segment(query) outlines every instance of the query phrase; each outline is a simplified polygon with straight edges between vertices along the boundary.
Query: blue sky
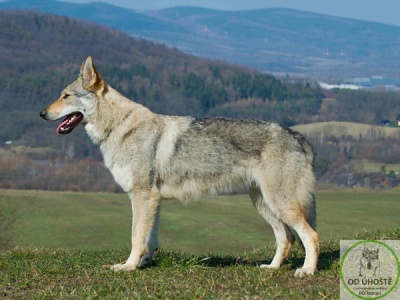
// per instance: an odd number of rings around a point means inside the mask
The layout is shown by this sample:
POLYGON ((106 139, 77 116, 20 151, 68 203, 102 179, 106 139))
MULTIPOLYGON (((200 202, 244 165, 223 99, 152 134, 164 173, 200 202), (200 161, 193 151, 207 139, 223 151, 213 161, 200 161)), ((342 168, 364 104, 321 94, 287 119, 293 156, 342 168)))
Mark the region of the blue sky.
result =
POLYGON ((243 0, 163 0, 152 0, 148 1, 138 0, 63 0, 61 1, 84 3, 98 1, 106 2, 123 7, 137 9, 160 9, 175 6, 197 6, 225 10, 245 10, 249 9, 277 7, 292 8, 305 11, 310 11, 330 15, 385 23, 400 26, 400 0, 243 0))

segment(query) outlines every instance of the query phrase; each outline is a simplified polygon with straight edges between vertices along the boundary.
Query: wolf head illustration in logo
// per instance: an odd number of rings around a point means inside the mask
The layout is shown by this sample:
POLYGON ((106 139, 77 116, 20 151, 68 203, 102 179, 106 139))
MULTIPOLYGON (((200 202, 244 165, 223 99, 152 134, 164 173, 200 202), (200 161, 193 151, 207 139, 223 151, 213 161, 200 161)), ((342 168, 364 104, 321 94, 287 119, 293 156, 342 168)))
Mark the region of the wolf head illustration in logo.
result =
POLYGON ((360 260, 360 269, 359 276, 366 277, 372 277, 379 276, 380 269, 379 252, 379 247, 378 247, 374 249, 369 249, 365 244, 364 247, 360 260))

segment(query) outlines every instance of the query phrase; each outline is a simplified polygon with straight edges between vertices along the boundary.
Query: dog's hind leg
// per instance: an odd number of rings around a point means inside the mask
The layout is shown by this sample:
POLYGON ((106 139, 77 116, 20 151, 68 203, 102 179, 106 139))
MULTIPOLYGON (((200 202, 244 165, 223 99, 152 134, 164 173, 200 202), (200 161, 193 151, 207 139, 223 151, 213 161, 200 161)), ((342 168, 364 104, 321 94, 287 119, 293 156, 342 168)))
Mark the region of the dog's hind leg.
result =
POLYGON ((300 193, 293 198, 287 198, 286 201, 291 204, 286 206, 291 208, 289 209, 281 207, 279 213, 283 222, 293 230, 294 230, 304 247, 305 251, 305 260, 302 268, 296 270, 295 275, 297 277, 301 277, 305 275, 313 275, 317 268, 318 255, 319 249, 319 238, 317 233, 315 230, 315 200, 313 195, 302 194, 300 193))
POLYGON ((289 254, 290 250, 292 246, 295 241, 295 237, 292 232, 290 228, 284 223, 275 215, 269 209, 263 199, 263 196, 260 190, 256 187, 251 187, 249 191, 251 199, 253 203, 257 210, 271 226, 274 232, 276 240, 277 247, 275 255, 271 263, 269 264, 263 264, 259 267, 264 268, 268 268, 275 269, 280 267, 289 254))
POLYGON ((113 265, 111 269, 115 271, 124 270, 134 270, 151 263, 154 253, 158 247, 158 228, 160 209, 160 196, 157 190, 152 190, 150 191, 138 191, 129 195, 131 199, 133 216, 132 227, 132 247, 130 255, 126 263, 113 265))
POLYGON ((295 275, 297 277, 301 277, 305 275, 313 275, 317 268, 318 253, 319 247, 319 243, 318 234, 314 230, 309 224, 305 218, 298 220, 293 224, 291 226, 296 232, 301 240, 306 252, 304 264, 302 268, 296 270, 295 275))
POLYGON ((297 193, 294 193, 291 198, 287 198, 287 202, 292 203, 291 208, 293 209, 289 210, 280 209, 280 213, 282 220, 296 232, 304 247, 305 251, 305 259, 303 267, 296 270, 295 275, 297 277, 301 277, 305 275, 313 275, 317 269, 317 265, 319 250, 319 236, 315 230, 316 226, 316 219, 315 196, 308 192, 303 192, 307 189, 298 189, 297 193))

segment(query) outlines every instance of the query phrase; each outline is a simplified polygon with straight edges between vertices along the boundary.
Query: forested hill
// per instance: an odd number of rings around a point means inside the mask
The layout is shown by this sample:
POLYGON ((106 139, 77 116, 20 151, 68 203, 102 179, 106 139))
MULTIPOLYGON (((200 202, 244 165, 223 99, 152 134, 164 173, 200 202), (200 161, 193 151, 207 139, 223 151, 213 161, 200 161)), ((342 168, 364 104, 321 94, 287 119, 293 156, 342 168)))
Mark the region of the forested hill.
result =
MULTIPOLYGON (((319 90, 308 86, 286 85, 269 75, 261 74, 244 67, 230 65, 226 63, 200 59, 149 41, 133 38, 126 34, 101 26, 69 18, 36 12, 18 11, 0 11, 0 116, 2 123, 0 130, 0 141, 23 140, 34 146, 49 144, 48 137, 54 135, 54 124, 45 122, 38 117, 38 112, 48 104, 56 99, 63 88, 77 76, 81 63, 88 55, 92 56, 97 67, 104 77, 112 86, 131 99, 144 104, 156 112, 169 114, 202 116, 217 115, 241 116, 240 112, 247 104, 254 108, 246 111, 245 117, 252 117, 294 123, 300 118, 301 109, 291 112, 289 107, 282 109, 286 99, 296 100, 299 104, 307 98, 308 107, 301 117, 304 119, 315 113, 322 98, 319 90), (251 99, 249 103, 241 103, 242 99, 251 99)), ((73 140, 76 132, 69 137, 73 140)))

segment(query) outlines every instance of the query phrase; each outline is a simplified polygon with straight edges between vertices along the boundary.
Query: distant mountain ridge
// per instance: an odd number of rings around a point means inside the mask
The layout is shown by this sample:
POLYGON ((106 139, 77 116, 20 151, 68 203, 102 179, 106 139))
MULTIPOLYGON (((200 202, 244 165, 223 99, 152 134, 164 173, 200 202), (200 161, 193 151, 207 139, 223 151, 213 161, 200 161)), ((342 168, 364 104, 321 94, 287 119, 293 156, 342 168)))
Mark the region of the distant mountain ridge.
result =
POLYGON ((98 2, 80 4, 46 0, 13 0, 0 3, 0 9, 32 9, 87 20, 125 31, 132 35, 161 42, 189 53, 208 58, 224 60, 271 72, 303 73, 320 77, 341 76, 368 76, 377 74, 395 77, 400 77, 400 27, 365 21, 361 21, 287 9, 264 9, 244 11, 222 11, 193 7, 177 7, 154 11, 136 11, 98 2))
POLYGON ((73 17, 102 24, 116 29, 123 30, 132 29, 134 26, 146 28, 150 30, 161 30, 160 22, 151 17, 138 13, 132 10, 121 8, 110 4, 99 2, 94 2, 87 4, 82 4, 49 0, 13 0, 0 3, 0 9, 34 10, 73 17))

